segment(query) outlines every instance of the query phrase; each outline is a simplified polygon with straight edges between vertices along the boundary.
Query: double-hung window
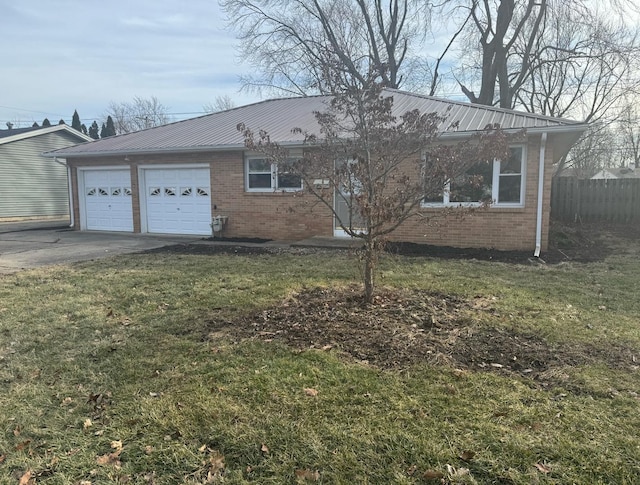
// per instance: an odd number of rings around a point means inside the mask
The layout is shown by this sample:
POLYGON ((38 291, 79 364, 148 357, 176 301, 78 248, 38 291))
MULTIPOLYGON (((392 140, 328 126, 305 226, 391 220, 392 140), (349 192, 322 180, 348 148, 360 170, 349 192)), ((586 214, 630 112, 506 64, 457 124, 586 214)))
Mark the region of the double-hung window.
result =
POLYGON ((516 146, 510 148, 511 157, 507 160, 495 160, 491 162, 478 163, 469 169, 465 174, 443 183, 443 192, 439 195, 426 197, 422 206, 432 207, 441 206, 475 206, 489 201, 494 207, 524 207, 525 173, 526 164, 525 150, 524 146, 516 146))
POLYGON ((278 163, 274 163, 271 159, 252 157, 245 160, 246 183, 247 191, 256 192, 283 191, 297 191, 302 189, 302 178, 291 171, 291 166, 295 161, 295 159, 291 159, 278 163))

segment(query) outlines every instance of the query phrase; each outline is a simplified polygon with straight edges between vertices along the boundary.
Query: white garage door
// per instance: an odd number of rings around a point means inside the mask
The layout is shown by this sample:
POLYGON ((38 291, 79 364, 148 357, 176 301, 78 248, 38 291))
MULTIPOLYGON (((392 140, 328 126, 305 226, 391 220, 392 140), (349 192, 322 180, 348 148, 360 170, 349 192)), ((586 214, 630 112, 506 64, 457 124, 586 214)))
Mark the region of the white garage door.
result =
POLYGON ((92 230, 117 231, 133 232, 133 220, 130 173, 129 169, 119 170, 100 170, 84 171, 84 204, 86 220, 85 229, 92 230))
POLYGON ((154 169, 144 170, 146 206, 147 231, 153 233, 163 233, 205 235, 211 234, 211 207, 210 184, 210 172, 208 168, 154 169))

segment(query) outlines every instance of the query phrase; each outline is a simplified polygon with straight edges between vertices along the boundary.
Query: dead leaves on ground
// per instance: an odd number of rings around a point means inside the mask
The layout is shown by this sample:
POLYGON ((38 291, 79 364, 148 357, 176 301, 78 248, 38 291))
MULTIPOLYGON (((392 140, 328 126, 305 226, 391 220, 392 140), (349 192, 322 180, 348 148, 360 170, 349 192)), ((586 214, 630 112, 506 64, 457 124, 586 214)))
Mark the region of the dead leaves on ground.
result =
POLYGON ((194 474, 191 476, 196 478, 199 484, 207 484, 220 482, 223 478, 225 470, 225 456, 217 450, 211 449, 205 444, 197 450, 202 453, 210 453, 207 459, 202 461, 202 467, 194 474))
POLYGON ((46 466, 46 467, 37 471, 29 470, 25 471, 22 475, 14 475, 18 480, 18 485, 32 485, 36 484, 39 479, 51 476, 55 473, 55 469, 59 462, 59 457, 53 456, 51 460, 46 466))
POLYGON ((101 466, 107 466, 111 465, 117 468, 121 468, 121 462, 119 458, 123 450, 123 446, 122 441, 119 440, 111 442, 111 447, 115 451, 99 456, 96 460, 97 464, 101 466))
POLYGON ((538 462, 533 466, 540 472, 546 474, 550 473, 552 470, 550 465, 544 462, 538 462))
POLYGON ((428 480, 438 480, 443 479, 445 475, 441 472, 436 470, 428 470, 424 472, 423 477, 424 478, 428 480))
POLYGON ((223 475, 225 468, 225 457, 217 451, 213 450, 210 454, 208 462, 206 465, 207 469, 207 475, 205 483, 211 483, 215 481, 223 475))
POLYGON ((297 469, 295 472, 296 480, 299 482, 310 481, 312 482, 320 480, 320 472, 317 470, 313 471, 308 469, 297 469))
MULTIPOLYGON (((465 467, 456 467, 446 463, 446 473, 438 470, 429 469, 422 473, 422 478, 428 481, 437 481, 440 483, 458 483, 458 480, 471 475, 470 469, 465 467)), ((462 461, 469 463, 473 460, 476 454, 474 451, 469 450, 465 450, 457 457, 462 461)), ((418 469, 417 465, 412 465, 406 472, 408 476, 415 476, 418 469)))
POLYGON ((310 388, 304 388, 304 392, 306 396, 312 397, 316 397, 318 396, 318 392, 316 389, 310 388))
POLYGON ((459 457, 462 461, 469 462, 475 457, 475 452, 468 450, 466 450, 462 452, 462 453, 459 457))
POLYGON ((30 471, 26 471, 20 478, 18 483, 20 484, 18 485, 28 485, 35 484, 35 478, 32 477, 32 472, 30 471))

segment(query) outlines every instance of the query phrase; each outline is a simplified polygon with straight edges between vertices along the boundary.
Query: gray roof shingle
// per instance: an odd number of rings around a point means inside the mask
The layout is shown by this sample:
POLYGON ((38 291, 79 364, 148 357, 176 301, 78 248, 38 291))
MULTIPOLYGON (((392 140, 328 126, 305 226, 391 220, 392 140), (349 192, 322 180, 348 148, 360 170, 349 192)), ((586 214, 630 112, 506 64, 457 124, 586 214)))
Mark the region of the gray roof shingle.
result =
POLYGON ((0 138, 4 138, 20 134, 26 133, 37 130, 41 129, 41 127, 30 127, 26 128, 4 129, 0 129, 0 138))
MULTIPOLYGON (((47 155, 61 157, 85 157, 124 154, 137 154, 206 151, 243 148, 245 142, 236 127, 241 122, 254 131, 265 129, 269 134, 271 140, 283 145, 300 145, 303 141, 303 135, 293 133, 292 128, 298 128, 313 133, 318 133, 318 126, 313 112, 326 110, 330 96, 310 96, 267 100, 217 113, 210 114, 132 133, 103 139, 51 152, 47 155)), ((388 89, 386 93, 394 97, 393 113, 398 115, 417 108, 422 113, 436 112, 447 116, 447 120, 442 126, 442 131, 446 133, 448 126, 457 121, 456 134, 474 132, 484 129, 488 124, 499 124, 504 130, 519 129, 553 131, 573 130, 582 131, 586 125, 580 122, 449 100, 388 89)))

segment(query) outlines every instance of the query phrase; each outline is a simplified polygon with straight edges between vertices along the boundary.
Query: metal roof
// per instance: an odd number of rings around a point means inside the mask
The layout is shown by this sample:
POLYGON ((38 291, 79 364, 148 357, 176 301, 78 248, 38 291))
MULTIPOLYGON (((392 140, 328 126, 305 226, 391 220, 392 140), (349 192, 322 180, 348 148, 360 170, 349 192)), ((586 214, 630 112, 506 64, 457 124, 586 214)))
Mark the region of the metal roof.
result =
MULTIPOLYGON (((318 133, 319 129, 314 113, 328 109, 329 96, 311 96, 268 100, 248 105, 127 134, 107 138, 50 152, 46 155, 64 158, 182 152, 208 151, 244 148, 244 140, 236 126, 242 123, 255 132, 262 130, 268 131, 271 141, 284 145, 301 145, 304 139, 303 135, 292 133, 293 127, 312 133, 318 133)), ((489 124, 497 124, 506 130, 525 128, 529 131, 584 131, 586 125, 579 122, 475 104, 454 101, 389 89, 385 89, 384 95, 394 96, 393 111, 398 116, 410 110, 417 109, 423 113, 437 112, 448 118, 441 128, 443 134, 458 136, 482 130, 489 124), (454 122, 458 122, 457 129, 447 132, 447 128, 454 122)))

